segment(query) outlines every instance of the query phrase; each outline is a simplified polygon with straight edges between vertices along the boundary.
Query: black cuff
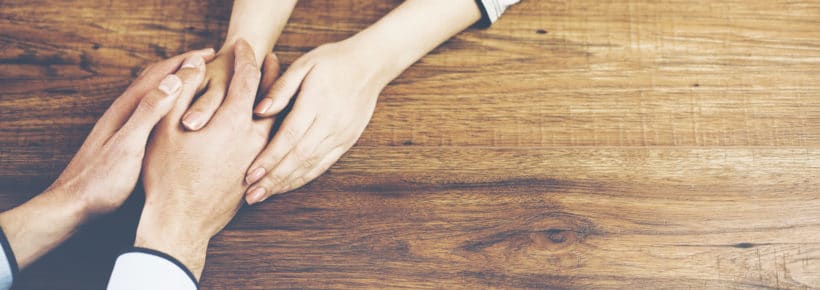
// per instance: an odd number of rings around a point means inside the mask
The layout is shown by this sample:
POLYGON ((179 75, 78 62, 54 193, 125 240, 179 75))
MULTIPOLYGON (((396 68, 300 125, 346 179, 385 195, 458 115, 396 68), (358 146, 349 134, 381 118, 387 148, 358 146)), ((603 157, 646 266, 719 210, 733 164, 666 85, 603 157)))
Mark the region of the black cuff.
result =
POLYGON ((17 274, 19 270, 16 258, 13 252, 9 242, 6 236, 1 227, 0 228, 0 245, 2 245, 2 249, 5 253, 12 272, 12 281, 14 281, 17 274))
POLYGON ((125 253, 137 252, 152 255, 169 261, 173 263, 178 267, 184 271, 197 288, 195 289, 199 289, 199 285, 197 280, 194 275, 185 265, 175 258, 163 252, 151 249, 138 247, 134 247, 125 253))
POLYGON ((491 26, 492 25, 492 21, 491 21, 486 8, 483 3, 482 0, 475 0, 476 3, 481 13, 481 18, 475 25, 476 27, 481 28, 487 28, 491 26))

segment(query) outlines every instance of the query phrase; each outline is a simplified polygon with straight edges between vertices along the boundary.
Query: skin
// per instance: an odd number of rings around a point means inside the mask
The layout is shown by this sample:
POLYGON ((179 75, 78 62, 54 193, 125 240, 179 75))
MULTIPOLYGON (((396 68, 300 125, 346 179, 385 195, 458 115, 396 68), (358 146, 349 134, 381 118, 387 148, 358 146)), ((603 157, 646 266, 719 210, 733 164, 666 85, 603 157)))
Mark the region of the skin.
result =
POLYGON ((293 109, 286 115, 280 128, 263 152, 257 157, 246 176, 246 183, 252 184, 246 194, 248 204, 258 203, 273 195, 296 189, 316 178, 324 172, 355 144, 367 125, 374 111, 378 96, 385 86, 407 68, 440 44, 479 20, 481 15, 474 0, 408 0, 370 27, 343 41, 323 45, 297 59, 287 70, 255 108, 255 113, 261 117, 273 117, 280 113, 294 97, 293 109))
POLYGON ((139 177, 147 140, 155 125, 170 111, 181 92, 182 80, 170 74, 177 70, 181 65, 190 66, 194 63, 201 63, 213 57, 214 53, 211 49, 183 54, 149 66, 120 97, 116 99, 96 124, 76 155, 54 183, 42 193, 21 205, 0 214, 0 225, 5 233, 21 269, 26 267, 70 237, 84 223, 95 217, 114 211, 126 200, 133 190, 139 177))
MULTIPOLYGON (((253 50, 257 66, 261 66, 265 57, 272 49, 283 29, 296 3, 296 0, 236 0, 234 3, 228 32, 223 46, 217 53, 215 59, 207 64, 205 80, 199 87, 198 93, 199 97, 185 114, 182 120, 183 126, 189 130, 199 130, 207 124, 224 100, 231 93, 228 89, 231 79, 235 77, 234 46, 238 39, 244 39, 253 50)), ((278 75, 278 71, 270 73, 274 76, 278 75)))
MULTIPOLYGON (((408 0, 373 25, 346 40, 320 46, 296 60, 256 106, 255 112, 258 117, 271 118, 283 113, 283 109, 295 98, 293 109, 285 117, 282 125, 264 150, 256 159, 245 176, 245 182, 251 185, 246 193, 245 200, 250 204, 258 203, 273 195, 299 188, 322 174, 356 143, 372 117, 379 94, 390 81, 437 46, 480 19, 480 12, 474 0, 408 0)), ((225 89, 235 71, 231 65, 231 47, 237 38, 247 38, 257 58, 272 49, 295 5, 296 0, 276 1, 252 0, 237 0, 234 5, 226 43, 213 62, 209 64, 202 95, 184 116, 181 122, 186 129, 195 131, 204 128, 229 91, 225 89)))
MULTIPOLYGON (((211 238, 224 228, 243 204, 243 192, 248 188, 243 179, 247 168, 267 143, 273 120, 268 118, 254 119, 252 111, 261 75, 251 47, 245 41, 238 41, 233 52, 235 72, 228 91, 228 96, 215 112, 208 126, 196 132, 189 132, 178 125, 192 98, 199 82, 205 78, 204 70, 179 72, 180 78, 192 80, 185 87, 177 105, 158 125, 149 144, 144 164, 143 183, 146 193, 146 200, 137 231, 135 246, 153 249, 169 254, 184 264, 198 279, 204 266, 207 247, 211 238)), ((264 63, 268 77, 274 77, 279 68, 277 59, 271 54, 264 63)), ((262 83, 273 83, 271 78, 262 83)))
POLYGON ((233 217, 243 202, 243 193, 247 186, 243 181, 244 173, 267 142, 272 119, 254 120, 252 110, 259 82, 264 90, 272 86, 279 70, 278 60, 271 52, 264 60, 265 78, 260 80, 261 75, 251 47, 241 39, 234 47, 234 65, 237 69, 229 89, 229 97, 215 112, 213 124, 198 132, 186 132, 177 125, 205 77, 205 61, 213 59, 215 53, 211 49, 187 53, 149 66, 102 116, 68 166, 49 188, 25 203, 0 214, 0 225, 5 233, 20 268, 25 268, 73 235, 82 224, 119 208, 132 192, 141 173, 146 194, 146 200, 140 220, 134 245, 163 252, 177 258, 199 278, 203 268, 208 243, 233 217))

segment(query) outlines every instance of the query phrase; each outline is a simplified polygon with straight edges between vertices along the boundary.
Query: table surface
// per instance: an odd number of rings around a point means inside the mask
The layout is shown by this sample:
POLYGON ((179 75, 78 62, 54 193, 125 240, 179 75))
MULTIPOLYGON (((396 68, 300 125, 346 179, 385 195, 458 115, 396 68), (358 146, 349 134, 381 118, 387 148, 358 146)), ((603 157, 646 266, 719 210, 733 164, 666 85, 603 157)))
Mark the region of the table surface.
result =
MULTIPOLYGON (((392 82, 382 93, 374 117, 356 146, 325 174, 304 188, 243 210, 211 244, 202 282, 203 289, 380 287, 443 288, 820 288, 820 4, 816 1, 766 0, 613 0, 523 0, 489 30, 470 29, 439 47, 392 82)), ((187 50, 218 45, 227 30, 231 1, 178 1, 0 0, 0 211, 18 205, 48 186, 69 160, 97 118, 144 65, 187 50)), ((119 212, 86 226, 70 241, 22 273, 17 289, 102 289, 117 254, 131 243, 141 201, 139 192, 119 212)), ((401 3, 396 0, 301 0, 276 49, 286 64, 318 45, 347 38, 401 3)))

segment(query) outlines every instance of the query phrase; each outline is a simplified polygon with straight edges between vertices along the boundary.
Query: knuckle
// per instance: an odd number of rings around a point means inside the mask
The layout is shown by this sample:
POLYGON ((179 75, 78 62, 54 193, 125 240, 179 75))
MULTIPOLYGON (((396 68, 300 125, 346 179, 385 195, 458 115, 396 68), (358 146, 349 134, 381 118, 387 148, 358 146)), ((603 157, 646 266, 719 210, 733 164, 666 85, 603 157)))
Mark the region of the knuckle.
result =
POLYGON ((289 140, 296 140, 297 136, 297 133, 295 129, 291 127, 289 127, 284 129, 284 136, 289 140))
POLYGON ((282 175, 278 174, 271 174, 266 178, 271 187, 275 187, 284 183, 284 178, 282 175))
POLYGON ((315 167, 318 161, 318 157, 316 156, 311 156, 303 160, 302 164, 304 168, 310 168, 315 167))
POLYGON ((156 110, 159 106, 161 101, 161 97, 157 94, 149 94, 149 95, 143 98, 140 102, 140 104, 137 109, 142 111, 145 112, 150 112, 156 110))
POLYGON ((236 71, 248 77, 261 76, 261 73, 257 67, 254 62, 247 60, 249 61, 245 61, 238 65, 236 71))
MULTIPOLYGON (((276 162, 278 162, 284 158, 284 154, 278 151, 277 152, 271 153, 269 156, 269 160, 276 162)), ((271 165, 271 169, 273 166, 274 165, 271 165)))
POLYGON ((294 149, 294 157, 299 161, 302 163, 307 163, 311 161, 311 154, 307 150, 302 147, 299 147, 294 149))

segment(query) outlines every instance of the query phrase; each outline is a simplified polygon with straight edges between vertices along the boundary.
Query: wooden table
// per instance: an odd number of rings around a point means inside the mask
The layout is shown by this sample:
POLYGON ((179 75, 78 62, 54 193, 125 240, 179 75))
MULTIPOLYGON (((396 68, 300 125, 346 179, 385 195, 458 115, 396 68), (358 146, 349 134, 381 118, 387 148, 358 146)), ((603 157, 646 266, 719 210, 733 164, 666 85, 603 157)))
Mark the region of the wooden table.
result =
MULTIPOLYGON (((382 287, 439 288, 820 288, 820 5, 819 1, 751 0, 576 1, 524 0, 489 30, 472 29, 447 42, 404 73, 383 92, 374 117, 358 144, 324 175, 306 187, 242 211, 211 246, 202 284, 203 289, 382 287)), ((191 49, 218 45, 227 30, 230 1, 66 1, 0 0, 0 210, 18 205, 48 186, 69 160, 97 118, 145 64, 191 49)), ((98 289, 104 286, 117 253, 130 245, 140 206, 139 192, 118 212, 87 226, 76 237, 22 274, 17 289, 98 289)), ((322 43, 344 39, 380 17, 401 1, 351 0, 301 0, 276 49, 285 64, 322 43)))

